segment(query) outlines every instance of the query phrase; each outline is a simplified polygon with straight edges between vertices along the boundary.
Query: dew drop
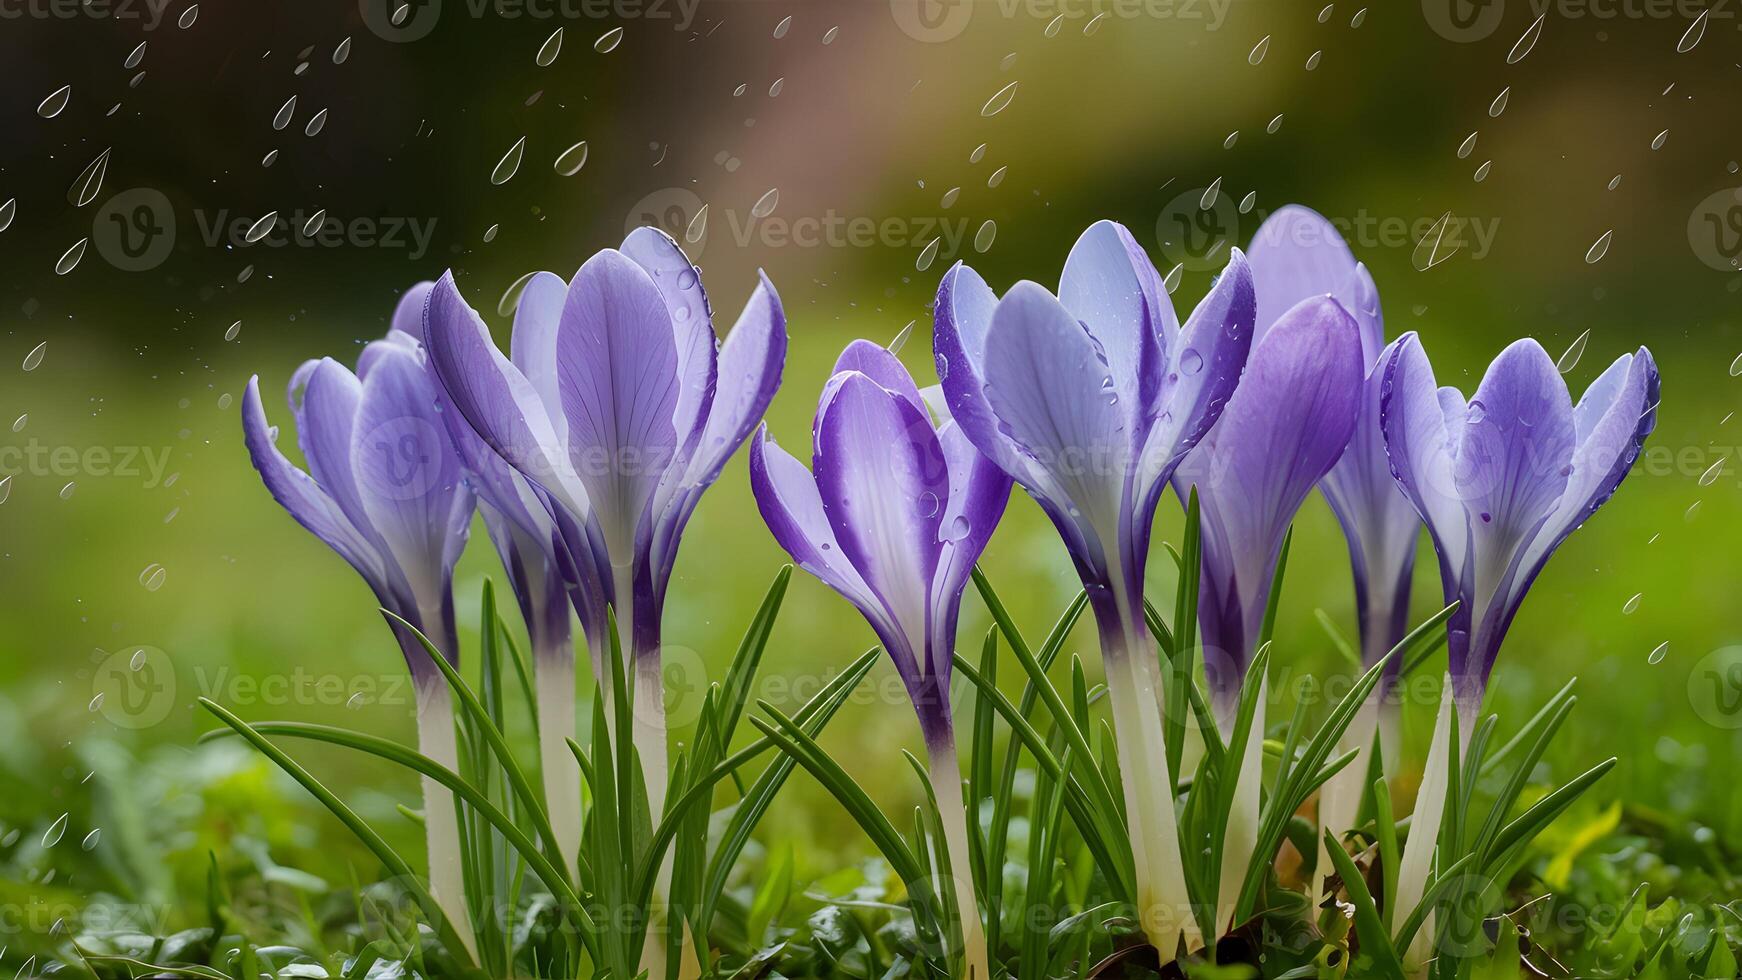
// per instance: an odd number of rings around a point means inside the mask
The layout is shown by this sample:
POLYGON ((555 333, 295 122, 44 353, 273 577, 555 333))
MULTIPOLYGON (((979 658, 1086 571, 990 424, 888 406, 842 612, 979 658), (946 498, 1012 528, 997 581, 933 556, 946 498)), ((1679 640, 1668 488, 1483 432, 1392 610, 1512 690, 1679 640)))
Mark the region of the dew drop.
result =
POLYGON ((583 140, 578 142, 567 149, 555 160, 554 165, 555 172, 562 176, 572 176, 580 171, 586 163, 589 151, 587 141, 583 140))
POLYGON ((983 106, 981 110, 981 117, 991 117, 1002 111, 1009 106, 1013 99, 1018 86, 1017 81, 1012 81, 995 93, 983 106))
POLYGON ((918 516, 925 520, 936 516, 940 508, 940 502, 937 494, 930 491, 922 493, 917 503, 918 516))
POLYGON ((1204 362, 1201 354, 1194 349, 1187 349, 1182 353, 1180 363, 1180 370, 1183 375, 1189 377, 1194 376, 1202 370, 1204 362))
POLYGON ((70 98, 70 85, 63 85, 40 102, 36 111, 43 118, 56 118, 66 107, 70 98))
POLYGON ((561 50, 564 32, 564 28, 558 27, 543 43, 535 55, 535 64, 539 67, 547 67, 555 61, 561 50))

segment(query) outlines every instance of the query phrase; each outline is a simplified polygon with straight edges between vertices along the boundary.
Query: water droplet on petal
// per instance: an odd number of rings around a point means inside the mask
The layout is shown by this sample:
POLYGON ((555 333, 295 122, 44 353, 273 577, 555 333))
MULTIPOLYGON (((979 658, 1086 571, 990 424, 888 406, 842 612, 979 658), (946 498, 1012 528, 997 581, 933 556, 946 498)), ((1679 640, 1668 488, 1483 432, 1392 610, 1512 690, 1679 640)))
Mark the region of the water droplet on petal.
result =
POLYGON ((1196 349, 1187 349, 1181 354, 1180 367, 1181 373, 1187 377, 1194 376, 1202 370, 1204 363, 1202 355, 1196 349))

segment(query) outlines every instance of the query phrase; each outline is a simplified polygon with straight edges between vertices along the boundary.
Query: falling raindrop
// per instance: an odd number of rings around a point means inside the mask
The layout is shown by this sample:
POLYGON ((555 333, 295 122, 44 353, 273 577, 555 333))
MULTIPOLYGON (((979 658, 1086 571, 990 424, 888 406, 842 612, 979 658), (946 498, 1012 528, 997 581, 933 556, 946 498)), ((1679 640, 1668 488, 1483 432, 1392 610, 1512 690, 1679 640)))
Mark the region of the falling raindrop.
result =
POLYGON ((1261 63, 1267 54, 1271 38, 1271 35, 1265 35, 1250 51, 1248 57, 1249 64, 1255 66, 1261 63))
POLYGON ((1308 58, 1305 64, 1305 70, 1310 72, 1317 68, 1322 58, 1322 51, 1314 51, 1308 58))
POLYGON ((1479 165, 1474 174, 1474 181, 1479 183, 1484 181, 1490 173, 1492 161, 1490 160, 1479 165))
POLYGON ((1274 134, 1279 130, 1283 119, 1283 114, 1278 114, 1267 124, 1266 131, 1269 134, 1274 134))
POLYGON ((273 165, 277 158, 279 153, 278 149, 273 149, 264 156, 261 164, 263 168, 269 168, 273 165))
POLYGON ((1695 500, 1684 512, 1684 521, 1691 523, 1696 517, 1701 507, 1701 501, 1695 500))
POLYGON ((0 504, 3 504, 9 496, 11 489, 11 483, 12 479, 11 474, 0 478, 0 504))
POLYGON ((129 661, 129 670, 136 672, 142 670, 148 661, 148 655, 144 647, 137 649, 129 661))
POLYGON ((12 425, 12 431, 15 433, 22 431, 28 423, 29 413, 23 413, 16 419, 12 425))
POLYGON ((1456 247, 1444 251, 1440 251, 1453 215, 1448 211, 1438 218, 1418 242, 1412 254, 1412 265, 1419 271, 1426 271, 1447 260, 1458 251, 1456 247))
POLYGON ((535 56, 535 62, 538 67, 547 67, 555 61, 560 52, 565 30, 559 26, 542 44, 535 56))
POLYGON ((996 189, 1003 181, 1008 171, 1008 166, 1001 166, 988 178, 987 185, 989 189, 996 189))
POLYGON ((1566 350, 1557 362, 1557 368, 1560 374, 1567 374, 1574 369, 1583 355, 1591 330, 1585 329, 1566 350))
POLYGON ((953 207, 960 195, 961 189, 958 185, 946 191, 942 196, 940 200, 940 209, 947 210, 953 207))
POLYGON ((1616 174, 1609 182, 1607 186, 1608 190, 1613 191, 1618 187, 1622 180, 1622 175, 1616 174))
POLYGON ((1518 39, 1506 57, 1506 64, 1516 64, 1530 54, 1537 42, 1540 38, 1546 14, 1540 14, 1537 18, 1518 39))
POLYGON ((1742 354, 1738 354, 1729 367, 1729 374, 1734 377, 1737 376, 1742 376, 1742 354))
POLYGON ((1702 39, 1704 35, 1711 8, 1703 9, 1679 39, 1676 48, 1677 53, 1686 53, 1692 50, 1702 39))
POLYGON ((64 85, 43 99, 37 108, 37 114, 43 118, 53 118, 59 115, 66 107, 70 98, 70 85, 64 85))
POLYGON ((1477 144, 1478 133, 1473 131, 1460 145, 1456 154, 1458 159, 1467 159, 1477 144))
POLYGON ((111 150, 107 147, 89 164, 70 188, 68 194, 68 200, 76 207, 81 207, 95 199, 103 182, 111 150))
POLYGON ((1623 615, 1630 615, 1637 611, 1640 605, 1642 598, 1642 593, 1637 593, 1626 600, 1622 608, 1623 615))
POLYGON ((57 261, 55 267, 55 272, 60 275, 65 275, 71 272, 77 267, 85 252, 88 239, 81 239, 63 253, 57 261))
POLYGON ((1171 295, 1177 290, 1183 277, 1184 265, 1180 263, 1175 265, 1165 276, 1163 282, 1165 291, 1171 295))
POLYGON ((16 209, 16 199, 12 198, 0 205, 0 232, 7 230, 15 217, 16 209))
POLYGON ((147 591, 154 592, 161 588, 165 581, 166 575, 166 570, 160 563, 150 563, 139 574, 139 582, 147 591))
POLYGON ((495 166, 490 177, 490 182, 494 185, 502 185, 512 178, 516 173, 521 163, 525 147, 526 137, 522 136, 512 145, 495 166))
POLYGON ((245 243, 252 244, 259 241, 272 231, 277 222, 277 211, 272 211, 258 219, 248 228, 244 235, 245 243))
POLYGON ((940 238, 934 238, 923 247, 916 261, 916 271, 923 272, 927 271, 935 260, 941 240, 940 238))
POLYGON ((505 317, 512 315, 515 311, 522 294, 528 282, 536 274, 536 270, 524 274, 509 285, 500 299, 497 308, 498 314, 505 317))
POLYGON ((1239 213, 1243 215, 1250 213, 1256 201, 1256 191, 1249 191, 1240 201, 1238 207, 1239 213))
POLYGON ((1085 25, 1083 29, 1084 36, 1092 36, 1097 32, 1107 16, 1107 11, 1101 11, 1089 20, 1085 25))
POLYGON ((100 840, 101 833, 100 828, 91 830, 83 839, 81 843, 81 848, 86 851, 91 851, 95 849, 100 840))
POLYGON ((982 143, 977 146, 970 154, 969 161, 971 165, 980 163, 987 150, 988 144, 982 143))
POLYGON ((147 42, 141 41, 130 53, 125 60, 123 65, 124 69, 129 70, 135 69, 141 63, 147 47, 147 42))
POLYGON ((1488 110, 1489 117, 1499 117, 1505 110, 1509 100, 1510 90, 1510 86, 1507 86, 1498 94, 1492 102, 1488 110))
POLYGON ((977 232, 973 243, 976 251, 980 253, 986 253, 992 246, 998 230, 993 220, 989 219, 982 223, 977 232))
POLYGON ((351 50, 352 42, 351 38, 347 36, 337 46, 332 55, 332 63, 336 65, 343 64, 348 58, 351 50))
POLYGON ((195 4, 186 9, 178 19, 178 28, 185 30, 191 28, 197 19, 199 11, 199 5, 195 4))
POLYGON ((782 39, 786 37, 792 25, 793 17, 788 15, 778 22, 773 32, 773 38, 777 40, 782 39))
POLYGON ((324 208, 314 213, 305 223, 302 230, 303 238, 313 238, 323 227, 327 213, 324 208))
POLYGON ((1317 17, 1318 23, 1323 24, 1327 22, 1332 15, 1334 10, 1334 4, 1328 4, 1322 8, 1317 17))
POLYGON ((1610 246, 1613 233, 1613 229, 1605 231, 1594 241, 1585 254, 1585 260, 1587 264, 1594 264, 1604 258, 1610 246))
POLYGON ((1365 19, 1368 12, 1368 8, 1361 8, 1351 17, 1350 26, 1353 30, 1361 27, 1365 19))
POLYGON ((561 176, 572 176, 580 171, 586 163, 588 155, 588 141, 582 140, 565 150, 554 162, 554 169, 561 176))
POLYGON ((624 30, 621 26, 608 31, 597 39, 594 44, 594 49, 599 53, 609 53, 615 50, 623 40, 624 30))
POLYGON ((1201 195, 1199 205, 1201 210, 1209 210, 1214 206, 1218 198, 1222 180, 1222 177, 1216 177, 1201 195))
POLYGON ((1726 458, 1720 458, 1705 471, 1698 480, 1699 486, 1708 487, 1714 484, 1722 474, 1726 458))
POLYGON ((1015 80, 1006 85, 991 97, 984 105, 981 110, 981 117, 991 117, 1008 107, 1013 99, 1018 85, 1015 80))
POLYGON ((493 242, 497 236, 499 231, 499 224, 493 224, 487 228, 482 237, 482 241, 486 244, 493 242))
POLYGON ((242 320, 237 320, 230 325, 224 333, 223 338, 227 343, 235 340, 239 334, 242 324, 242 320))
POLYGON ((34 371, 43 361, 46 353, 47 341, 42 341, 30 350, 23 360, 21 366, 23 371, 28 372, 34 371))
POLYGON ((1655 151, 1661 148, 1664 144, 1667 138, 1668 130, 1666 129, 1655 136, 1651 144, 1651 149, 1655 151))
POLYGON ((704 204, 690 221, 685 232, 685 242, 692 245, 700 241, 705 234, 706 230, 709 206, 704 204))
POLYGON ((76 482, 70 481, 63 486, 59 492, 59 497, 63 500, 69 500, 73 495, 76 489, 76 482))
POLYGON ((1065 18, 1065 14, 1058 14, 1052 20, 1051 19, 1043 30, 1044 37, 1051 39, 1057 36, 1062 29, 1065 18))
POLYGON ((1669 647, 1668 641, 1664 641, 1654 648, 1648 656, 1648 663, 1652 665, 1656 665, 1662 662, 1666 657, 1669 647))
POLYGON ((910 320, 897 334, 887 347, 891 354, 898 354, 909 338, 915 325, 915 321, 910 320))
POLYGON ((105 692, 100 691, 92 697, 87 706, 88 711, 92 712, 96 712, 100 711, 105 699, 105 692))
POLYGON ((44 849, 51 848, 58 844, 65 834, 69 817, 69 813, 64 813, 57 818, 45 832, 42 838, 41 845, 44 849))
POLYGON ((766 217, 774 211, 778 204, 779 198, 778 188, 772 188, 761 196, 753 206, 751 210, 752 217, 759 218, 766 217))
POLYGON ((272 128, 276 131, 283 131, 292 120, 297 102, 297 96, 292 94, 276 113, 272 122, 272 128))
POLYGON ((824 45, 830 45, 838 37, 840 29, 838 26, 832 26, 822 35, 821 42, 824 45))
POLYGON ((318 135, 324 127, 328 114, 328 110, 324 108, 316 113, 310 120, 305 127, 305 136, 312 137, 318 135))

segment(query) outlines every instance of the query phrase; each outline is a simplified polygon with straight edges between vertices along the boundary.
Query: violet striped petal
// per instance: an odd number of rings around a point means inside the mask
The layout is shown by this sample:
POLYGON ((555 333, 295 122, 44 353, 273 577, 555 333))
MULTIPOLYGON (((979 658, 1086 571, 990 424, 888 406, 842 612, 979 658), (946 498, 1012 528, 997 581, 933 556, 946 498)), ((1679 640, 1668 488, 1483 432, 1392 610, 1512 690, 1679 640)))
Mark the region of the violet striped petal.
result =
POLYGON ((1173 315, 1150 261, 1123 225, 1102 219, 1083 232, 1068 255, 1060 281, 1058 301, 1088 331, 1105 362, 1120 400, 1120 410, 1133 419, 1132 432, 1148 420, 1144 414, 1150 409, 1160 382, 1162 324, 1173 315))

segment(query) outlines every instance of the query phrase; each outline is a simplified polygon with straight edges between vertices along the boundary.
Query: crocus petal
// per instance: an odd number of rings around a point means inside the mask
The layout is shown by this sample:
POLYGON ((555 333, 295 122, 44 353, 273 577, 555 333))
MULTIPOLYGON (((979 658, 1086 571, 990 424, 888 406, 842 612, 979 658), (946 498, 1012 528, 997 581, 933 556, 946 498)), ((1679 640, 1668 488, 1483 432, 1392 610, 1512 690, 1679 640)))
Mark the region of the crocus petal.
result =
POLYGON ((647 507, 662 476, 678 451, 674 417, 680 389, 672 324, 662 296, 646 272, 619 251, 604 250, 585 262, 570 286, 557 337, 557 380, 564 414, 568 419, 569 454, 614 552, 627 560, 647 507))
POLYGON ((804 569, 852 603, 871 623, 904 677, 917 676, 920 672, 905 634, 881 599, 846 556, 836 536, 811 471, 769 438, 765 424, 750 442, 749 463, 752 490, 760 512, 779 545, 804 569))
MULTIPOLYGON (((1456 584, 1463 579, 1471 545, 1465 511, 1454 475, 1455 462, 1449 414, 1461 421, 1465 406, 1446 404, 1436 383, 1433 370, 1416 334, 1410 331, 1391 343, 1381 358, 1385 373, 1382 385, 1381 424, 1392 473, 1428 527, 1441 565, 1442 580, 1447 584, 1448 602, 1457 597, 1456 584)), ((1453 618, 1467 623, 1471 612, 1466 603, 1453 618)))
POLYGON ((848 371, 863 374, 890 392, 901 397, 923 414, 927 409, 916 383, 897 357, 887 349, 869 340, 860 339, 850 342, 838 358, 833 369, 833 378, 842 378, 848 371))
POLYGON ((844 556, 860 572, 917 651, 925 646, 929 613, 927 600, 940 548, 939 526, 950 488, 941 448, 924 412, 861 373, 847 372, 817 423, 815 470, 817 489, 844 556))
POLYGON ((473 507, 472 493, 464 484, 458 459, 437 410, 436 395, 414 352, 394 344, 380 354, 364 385, 352 434, 351 459, 363 507, 386 548, 406 575, 418 609, 429 613, 444 595, 473 507))
POLYGON ((1058 301, 1081 323, 1098 345, 1113 381, 1113 389, 1120 395, 1122 411, 1135 417, 1149 407, 1159 382, 1159 346, 1157 338, 1164 293, 1152 290, 1153 266, 1124 226, 1103 219, 1090 226, 1078 239, 1067 258, 1060 282, 1058 301))
MULTIPOLYGON (((536 272, 525 284, 517 303, 510 343, 509 359, 530 384, 549 421, 549 426, 556 441, 552 445, 567 445, 567 420, 562 411, 557 379, 557 338, 569 285, 560 277, 550 272, 536 272)), ((471 317, 482 327, 474 312, 471 317)), ((487 328, 483 335, 488 339, 487 328)))
POLYGON ((307 474, 293 465, 276 445, 276 432, 267 421, 259 392, 259 382, 256 376, 251 378, 245 391, 242 409, 244 440, 252 462, 272 496, 296 520, 350 563, 380 595, 386 578, 385 569, 373 543, 349 519, 333 499, 307 474))
POLYGON ((1226 700, 1237 693, 1244 666, 1254 652, 1281 543, 1297 510, 1347 446, 1359 407, 1363 369, 1358 326, 1341 305, 1326 296, 1301 302, 1275 324, 1252 351, 1246 377, 1208 435, 1182 462, 1173 477, 1176 491, 1184 500, 1194 485, 1199 491, 1202 516, 1205 578, 1213 583, 1202 613, 1207 667, 1217 694, 1226 700))
POLYGON ((712 311, 698 271, 670 235, 650 226, 641 226, 628 234, 621 251, 649 275, 663 299, 669 316, 676 350, 679 390, 673 420, 682 457, 686 459, 700 434, 716 391, 716 339, 712 325, 712 311))
POLYGON ((976 450, 957 424, 947 421, 938 428, 938 440, 947 466, 950 488, 939 528, 942 539, 930 597, 934 609, 932 651, 935 660, 930 669, 936 675, 949 676, 960 599, 973 569, 1005 510, 1012 485, 1011 477, 976 450))
POLYGON ((350 458, 354 422, 361 400, 362 386, 356 376, 347 368, 330 358, 323 358, 296 374, 302 385, 301 396, 291 398, 298 442, 313 478, 358 530, 379 548, 380 543, 368 521, 350 458))
POLYGON ((1257 289, 1257 320, 1260 337, 1286 311, 1308 297, 1329 293, 1341 303, 1361 328, 1364 362, 1372 364, 1383 345, 1383 327, 1379 312, 1377 292, 1366 269, 1357 261, 1340 233, 1328 220, 1310 208, 1291 204, 1274 211, 1256 232, 1248 250, 1257 289))
POLYGON ((1468 405, 1464 426, 1452 436, 1457 440, 1455 478, 1466 509, 1477 518, 1471 524, 1479 559, 1477 567, 1478 582, 1492 585, 1495 562, 1482 559, 1483 554, 1509 561, 1516 548, 1535 533, 1557 504, 1567 484, 1576 438, 1571 399, 1551 357, 1535 342, 1527 339, 1513 343, 1494 360, 1468 405))
POLYGON ((424 281, 412 286, 399 300, 392 315, 390 332, 406 334, 420 342, 424 341, 424 311, 434 286, 434 282, 424 281))
POLYGON ((949 412, 961 425, 977 448, 1011 474, 1022 472, 1025 467, 1020 451, 1002 430, 987 401, 984 390, 983 365, 987 336, 999 298, 976 272, 959 262, 941 280, 934 308, 934 364, 949 412))

